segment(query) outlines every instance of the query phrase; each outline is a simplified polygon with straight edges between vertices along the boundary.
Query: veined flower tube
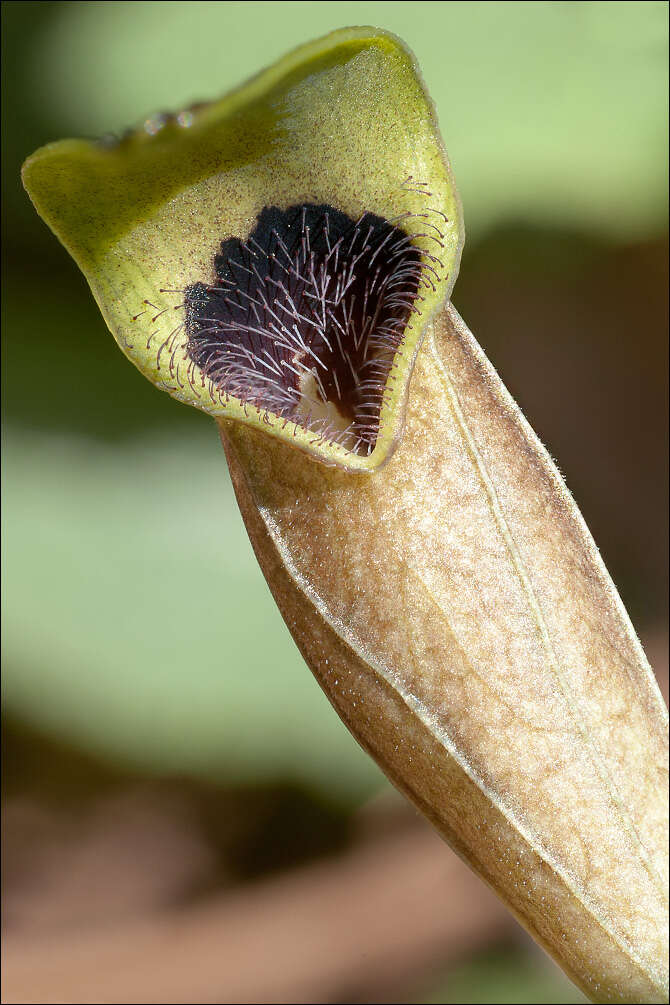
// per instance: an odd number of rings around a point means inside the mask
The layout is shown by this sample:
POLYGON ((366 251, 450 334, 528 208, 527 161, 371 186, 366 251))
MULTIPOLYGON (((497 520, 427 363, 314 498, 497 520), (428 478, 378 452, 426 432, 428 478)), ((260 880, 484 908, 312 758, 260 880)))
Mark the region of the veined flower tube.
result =
POLYGON ((122 351, 158 386, 217 420, 242 512, 261 566, 289 628, 321 686, 355 737, 594 1001, 666 1001, 667 713, 632 627, 579 513, 553 464, 449 301, 462 243, 460 208, 431 104, 411 56, 398 39, 375 29, 346 29, 301 48, 220 102, 147 121, 143 129, 106 144, 67 141, 46 146, 26 162, 23 177, 33 203, 82 268, 122 351))

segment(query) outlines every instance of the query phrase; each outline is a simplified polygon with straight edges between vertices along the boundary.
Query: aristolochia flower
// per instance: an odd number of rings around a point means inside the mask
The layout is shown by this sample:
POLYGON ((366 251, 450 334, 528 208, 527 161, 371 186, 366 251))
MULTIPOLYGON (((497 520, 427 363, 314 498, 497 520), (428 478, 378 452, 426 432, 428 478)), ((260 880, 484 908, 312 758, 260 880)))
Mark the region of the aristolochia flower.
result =
POLYGON ((358 740, 583 989, 596 1001, 666 1001, 667 715, 648 665, 595 546, 555 467, 448 300, 458 267, 462 235, 459 205, 431 106, 410 53, 395 37, 373 29, 347 29, 301 48, 220 102, 147 121, 142 129, 110 142, 67 141, 46 146, 26 162, 23 179, 37 209, 78 262, 121 349, 156 385, 218 420, 238 499, 259 561, 292 634, 328 697, 358 740))

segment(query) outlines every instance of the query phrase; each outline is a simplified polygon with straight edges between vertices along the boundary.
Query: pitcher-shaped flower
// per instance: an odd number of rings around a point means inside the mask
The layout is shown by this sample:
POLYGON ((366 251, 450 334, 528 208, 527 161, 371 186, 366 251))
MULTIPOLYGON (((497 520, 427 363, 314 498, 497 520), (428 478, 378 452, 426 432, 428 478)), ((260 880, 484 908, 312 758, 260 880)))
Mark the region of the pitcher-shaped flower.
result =
POLYGON ((460 207, 432 107, 410 53, 398 39, 380 30, 344 29, 296 51, 221 101, 148 120, 141 129, 109 142, 66 141, 45 146, 26 162, 23 179, 37 209, 81 266, 113 334, 128 357, 159 387, 217 419, 241 509, 258 559, 289 628, 324 691, 356 738, 581 987, 596 1001, 667 1001, 666 930, 667 896, 667 713, 637 638, 585 525, 552 462, 449 301, 462 245, 460 207))

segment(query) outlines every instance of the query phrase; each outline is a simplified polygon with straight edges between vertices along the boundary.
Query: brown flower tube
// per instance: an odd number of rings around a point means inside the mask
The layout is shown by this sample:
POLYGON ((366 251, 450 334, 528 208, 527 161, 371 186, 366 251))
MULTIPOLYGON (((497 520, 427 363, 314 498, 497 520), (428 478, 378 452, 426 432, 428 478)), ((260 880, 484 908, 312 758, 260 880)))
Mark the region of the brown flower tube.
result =
POLYGON ((470 865, 502 896, 522 923, 594 1001, 664 1001, 666 882, 666 713, 662 698, 620 601, 586 527, 557 470, 453 307, 447 306, 429 330, 412 377, 405 432, 401 445, 382 471, 367 478, 323 468, 241 425, 223 425, 221 433, 238 499, 255 552, 287 624, 324 691, 356 738, 470 865))

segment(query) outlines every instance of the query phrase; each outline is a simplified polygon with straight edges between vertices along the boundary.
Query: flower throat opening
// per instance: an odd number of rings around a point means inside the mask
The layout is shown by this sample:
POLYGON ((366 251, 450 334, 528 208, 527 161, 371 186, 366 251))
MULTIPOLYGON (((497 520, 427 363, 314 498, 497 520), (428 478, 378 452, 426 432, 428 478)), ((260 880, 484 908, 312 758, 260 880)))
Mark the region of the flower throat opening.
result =
POLYGON ((372 452, 378 436, 383 399, 393 378, 394 362, 413 314, 418 314, 419 287, 427 281, 421 253, 405 230, 369 212, 356 221, 327 205, 304 204, 284 210, 269 206, 258 215, 256 227, 245 242, 229 237, 214 260, 215 280, 210 286, 199 282, 185 289, 185 319, 188 356, 225 399, 230 396, 261 411, 314 432, 317 439, 338 444, 364 457, 372 452))

